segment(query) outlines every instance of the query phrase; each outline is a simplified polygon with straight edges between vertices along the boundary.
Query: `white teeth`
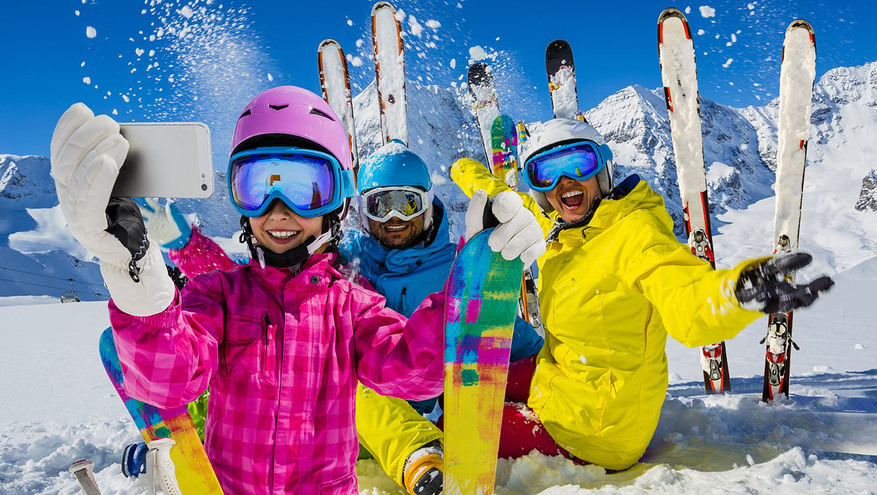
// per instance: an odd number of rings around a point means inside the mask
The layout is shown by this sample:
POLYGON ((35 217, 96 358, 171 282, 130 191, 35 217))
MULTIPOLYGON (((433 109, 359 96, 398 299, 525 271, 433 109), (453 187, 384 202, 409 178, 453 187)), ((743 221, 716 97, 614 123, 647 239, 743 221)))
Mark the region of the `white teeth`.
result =
POLYGON ((301 231, 273 231, 269 232, 272 237, 283 239, 293 237, 299 233, 301 231))
POLYGON ((565 193, 562 196, 563 199, 584 194, 580 191, 573 191, 565 193))
POLYGON ((404 230, 407 226, 405 225, 385 225, 384 228, 386 230, 392 232, 404 230))

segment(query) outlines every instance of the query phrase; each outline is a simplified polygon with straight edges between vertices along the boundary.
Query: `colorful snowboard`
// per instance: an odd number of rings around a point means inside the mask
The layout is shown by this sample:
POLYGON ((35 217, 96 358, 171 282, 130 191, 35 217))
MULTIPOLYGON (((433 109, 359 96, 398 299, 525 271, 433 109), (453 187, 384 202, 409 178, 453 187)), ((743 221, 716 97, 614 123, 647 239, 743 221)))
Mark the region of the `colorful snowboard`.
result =
POLYGON ((494 120, 491 127, 491 173, 505 181, 508 172, 514 170, 515 174, 514 183, 509 185, 517 191, 517 134, 516 125, 513 119, 506 115, 499 115, 494 120))
POLYGON ((500 432, 511 344, 522 269, 520 260, 507 261, 491 250, 487 243, 491 228, 474 236, 457 255, 449 280, 445 313, 444 458, 444 494, 492 494, 494 488, 500 432))
POLYGON ((221 488, 191 419, 186 406, 170 409, 162 409, 129 397, 124 389, 123 376, 112 332, 109 328, 103 332, 99 342, 100 356, 106 371, 128 411, 132 417, 143 438, 147 443, 157 438, 172 438, 176 443, 171 450, 171 458, 174 463, 177 481, 183 495, 205 495, 222 494, 221 488))

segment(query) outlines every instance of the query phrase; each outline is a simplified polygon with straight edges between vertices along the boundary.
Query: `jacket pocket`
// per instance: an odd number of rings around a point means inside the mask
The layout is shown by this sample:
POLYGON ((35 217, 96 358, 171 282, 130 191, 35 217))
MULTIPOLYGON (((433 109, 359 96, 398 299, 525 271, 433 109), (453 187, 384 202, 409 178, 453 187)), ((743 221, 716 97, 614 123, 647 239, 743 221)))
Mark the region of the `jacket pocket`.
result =
POLYGON ((345 495, 358 493, 357 488, 358 490, 355 473, 352 473, 338 480, 332 482, 321 484, 321 494, 330 495, 345 495))
POLYGON ((222 354, 221 358, 223 374, 230 377, 249 377, 259 372, 260 362, 262 320, 251 315, 232 315, 227 322, 225 336, 221 350, 222 354))

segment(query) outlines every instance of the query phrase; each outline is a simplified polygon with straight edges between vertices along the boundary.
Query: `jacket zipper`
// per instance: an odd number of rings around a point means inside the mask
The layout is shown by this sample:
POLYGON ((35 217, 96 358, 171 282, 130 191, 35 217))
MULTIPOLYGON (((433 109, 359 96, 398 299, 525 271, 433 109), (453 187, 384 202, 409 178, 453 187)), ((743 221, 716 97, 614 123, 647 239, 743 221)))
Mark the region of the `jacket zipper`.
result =
POLYGON ((269 341, 271 321, 268 313, 265 313, 263 323, 261 344, 262 346, 260 358, 260 373, 263 379, 269 379, 267 368, 268 360, 268 354, 270 342, 269 341))

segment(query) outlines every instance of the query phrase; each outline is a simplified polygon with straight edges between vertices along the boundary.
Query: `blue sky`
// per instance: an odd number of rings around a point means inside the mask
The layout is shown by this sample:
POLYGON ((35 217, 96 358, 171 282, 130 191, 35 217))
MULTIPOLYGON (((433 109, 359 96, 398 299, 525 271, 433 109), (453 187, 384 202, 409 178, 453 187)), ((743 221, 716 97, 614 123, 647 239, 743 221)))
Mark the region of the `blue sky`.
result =
MULTIPOLYGON (((83 101, 99 113, 111 113, 120 121, 204 121, 212 126, 215 150, 224 150, 235 117, 251 96, 273 85, 292 84, 320 92, 315 51, 322 38, 336 38, 351 58, 350 69, 355 92, 373 80, 370 38, 370 0, 333 0, 322 2, 266 0, 187 0, 175 1, 68 0, 47 2, 3 2, 4 27, 0 32, 2 78, 0 82, 0 153, 47 155, 52 130, 58 117, 72 102, 83 101)), ((394 1, 405 14, 407 77, 446 87, 460 83, 470 62, 470 48, 479 46, 492 57, 502 110, 524 120, 548 119, 550 110, 544 66, 544 47, 555 38, 567 39, 574 49, 581 109, 588 109, 627 85, 640 84, 651 89, 661 86, 656 43, 656 19, 663 8, 673 6, 685 11, 695 34, 701 96, 732 106, 763 105, 777 96, 782 34, 793 18, 810 19, 817 34, 817 78, 830 68, 877 61, 877 38, 868 22, 877 16, 876 2, 838 1, 739 0, 574 2, 539 2, 468 0, 394 1)))

